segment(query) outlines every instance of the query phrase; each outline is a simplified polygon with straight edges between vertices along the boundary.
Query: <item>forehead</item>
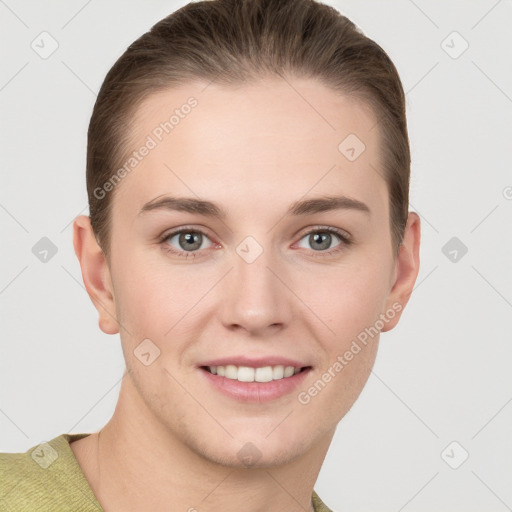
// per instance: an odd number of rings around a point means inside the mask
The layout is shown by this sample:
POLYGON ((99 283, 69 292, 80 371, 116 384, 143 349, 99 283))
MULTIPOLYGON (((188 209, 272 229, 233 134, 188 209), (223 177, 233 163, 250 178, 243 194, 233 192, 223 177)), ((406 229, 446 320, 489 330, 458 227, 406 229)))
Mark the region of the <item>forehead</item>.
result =
POLYGON ((140 209, 145 202, 164 194, 210 197, 227 204, 257 205, 259 201, 289 203, 310 192, 322 193, 341 192, 369 202, 382 201, 385 184, 379 174, 379 135, 375 117, 369 106, 351 97, 333 91, 317 81, 308 79, 266 79, 236 87, 198 82, 157 92, 146 98, 137 109, 130 130, 130 151, 138 151, 142 146, 152 147, 136 163, 119 187, 125 208, 140 209))

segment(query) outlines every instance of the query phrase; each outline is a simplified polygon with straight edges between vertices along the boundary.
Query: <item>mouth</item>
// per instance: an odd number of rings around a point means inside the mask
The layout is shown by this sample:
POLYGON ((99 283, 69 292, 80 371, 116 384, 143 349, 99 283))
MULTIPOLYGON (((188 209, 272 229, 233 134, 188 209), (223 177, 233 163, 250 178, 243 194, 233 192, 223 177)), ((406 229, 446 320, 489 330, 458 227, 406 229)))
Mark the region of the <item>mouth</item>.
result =
POLYGON ((300 367, 288 366, 280 365, 255 367, 243 366, 239 366, 232 364, 227 365, 209 366, 202 366, 201 369, 211 374, 240 382, 250 383, 252 382, 265 383, 273 381, 278 381, 292 377, 297 374, 312 368, 310 366, 300 367))
POLYGON ((281 399, 292 399, 293 394, 312 369, 312 366, 297 366, 277 364, 260 366, 253 366, 228 364, 223 361, 222 365, 205 365, 198 367, 207 384, 223 395, 240 402, 248 404, 260 404, 281 399))

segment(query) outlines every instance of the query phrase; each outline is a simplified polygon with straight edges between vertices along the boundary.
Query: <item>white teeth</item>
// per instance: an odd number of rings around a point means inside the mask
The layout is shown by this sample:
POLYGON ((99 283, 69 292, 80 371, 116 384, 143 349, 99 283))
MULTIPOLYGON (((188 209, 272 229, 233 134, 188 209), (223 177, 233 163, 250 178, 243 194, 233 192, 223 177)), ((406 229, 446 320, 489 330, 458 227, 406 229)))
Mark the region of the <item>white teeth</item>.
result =
POLYGON ((253 382, 255 379, 255 369, 250 367, 246 367, 240 366, 242 367, 238 367, 238 373, 237 377, 239 381, 244 382, 253 382))
POLYGON ((284 369, 284 378, 292 376, 294 374, 294 370, 295 370, 293 366, 286 366, 284 369))
POLYGON ((261 367, 256 369, 255 371, 255 375, 254 380, 257 382, 268 382, 273 380, 273 371, 271 366, 267 366, 265 367, 261 367))
POLYGON ((208 369, 212 374, 243 382, 269 382, 273 380, 279 380, 290 377, 300 372, 302 368, 296 368, 292 366, 286 366, 280 365, 255 368, 243 366, 238 367, 234 365, 227 365, 225 366, 209 366, 208 369))
POLYGON ((237 366, 233 365, 226 365, 225 368, 225 377, 230 379, 237 380, 238 374, 238 370, 237 366))
POLYGON ((284 366, 280 365, 278 365, 273 367, 273 379, 275 380, 282 379, 284 376, 284 366))

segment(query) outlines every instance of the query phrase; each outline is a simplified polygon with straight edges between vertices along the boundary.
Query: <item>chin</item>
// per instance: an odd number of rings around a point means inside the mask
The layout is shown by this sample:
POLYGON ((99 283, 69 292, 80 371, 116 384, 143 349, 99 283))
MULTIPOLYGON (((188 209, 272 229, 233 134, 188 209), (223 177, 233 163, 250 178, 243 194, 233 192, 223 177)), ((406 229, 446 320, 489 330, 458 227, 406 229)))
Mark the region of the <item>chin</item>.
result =
MULTIPOLYGON (((213 436, 211 431, 207 433, 196 433, 197 438, 189 433, 187 443, 190 449, 202 457, 212 462, 223 466, 242 469, 258 469, 271 468, 284 465, 303 455, 311 448, 314 443, 312 436, 306 436, 301 428, 291 425, 279 432, 266 429, 264 435, 254 432, 250 428, 229 430, 233 437, 226 435, 219 440, 219 436, 213 436)), ((280 418, 276 425, 283 419, 280 418)))
POLYGON ((231 449, 227 449, 219 450, 214 448, 204 451, 200 454, 205 458, 217 464, 228 467, 240 469, 268 469, 284 465, 291 462, 303 453, 303 447, 296 446, 280 447, 281 448, 259 445, 250 441, 241 445, 237 440, 236 446, 231 449))

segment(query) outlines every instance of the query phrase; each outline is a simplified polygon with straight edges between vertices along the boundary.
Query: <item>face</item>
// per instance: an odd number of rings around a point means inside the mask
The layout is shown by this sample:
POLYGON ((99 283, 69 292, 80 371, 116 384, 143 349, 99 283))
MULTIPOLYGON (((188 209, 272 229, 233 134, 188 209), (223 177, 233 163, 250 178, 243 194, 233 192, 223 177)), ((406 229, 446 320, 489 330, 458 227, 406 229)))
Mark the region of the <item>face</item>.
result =
POLYGON ((116 186, 112 210, 110 278, 125 359, 134 387, 150 414, 173 437, 206 459, 240 467, 251 454, 255 465, 267 466, 293 460, 329 437, 361 392, 375 359, 380 332, 395 324, 402 306, 392 292, 398 272, 391 239, 388 188, 377 170, 383 168, 379 156, 380 141, 375 116, 366 105, 334 92, 313 80, 284 81, 268 79, 238 88, 199 83, 155 93, 140 105, 131 128, 131 143, 137 162, 116 186), (171 129, 165 123, 175 109, 179 110, 171 129))

